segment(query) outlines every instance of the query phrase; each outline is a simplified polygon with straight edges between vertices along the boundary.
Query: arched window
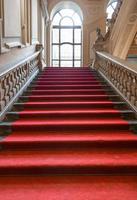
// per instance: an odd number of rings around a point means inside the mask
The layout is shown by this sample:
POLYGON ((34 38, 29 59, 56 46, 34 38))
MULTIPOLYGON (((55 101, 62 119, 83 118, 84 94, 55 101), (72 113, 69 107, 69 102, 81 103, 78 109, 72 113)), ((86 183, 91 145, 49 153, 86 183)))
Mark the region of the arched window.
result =
POLYGON ((55 14, 52 21, 52 66, 59 67, 79 67, 81 66, 82 58, 82 20, 78 13, 72 9, 62 9, 55 14))
POLYGON ((107 12, 106 10, 107 14, 107 18, 109 21, 112 17, 114 11, 117 5, 118 1, 119 0, 110 0, 107 7, 107 12))

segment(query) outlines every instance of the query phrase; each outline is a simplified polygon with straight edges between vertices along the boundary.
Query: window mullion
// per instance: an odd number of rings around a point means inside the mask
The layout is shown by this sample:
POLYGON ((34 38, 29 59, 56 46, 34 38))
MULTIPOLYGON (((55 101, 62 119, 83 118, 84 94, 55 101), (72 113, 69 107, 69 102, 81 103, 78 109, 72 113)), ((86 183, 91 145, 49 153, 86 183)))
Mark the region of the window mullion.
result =
POLYGON ((61 67, 61 28, 59 28, 59 67, 61 67))
POLYGON ((75 29, 73 27, 73 68, 75 65, 74 66, 75 53, 75 45, 74 47, 75 39, 75 29))

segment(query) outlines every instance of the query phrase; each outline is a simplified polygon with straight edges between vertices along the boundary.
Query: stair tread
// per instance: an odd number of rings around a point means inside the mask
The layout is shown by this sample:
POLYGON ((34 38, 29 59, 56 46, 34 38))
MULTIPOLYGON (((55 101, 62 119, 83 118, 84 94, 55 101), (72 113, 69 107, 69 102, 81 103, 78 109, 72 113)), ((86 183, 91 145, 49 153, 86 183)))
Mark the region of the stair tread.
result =
POLYGON ((10 168, 22 168, 29 167, 27 168, 34 167, 59 167, 92 167, 100 167, 104 166, 108 167, 112 167, 127 166, 125 167, 131 166, 129 167, 136 166, 137 168, 137 148, 112 148, 88 148, 69 148, 65 147, 63 148, 47 149, 43 149, 35 150, 37 149, 27 150, 14 150, 10 151, 6 150, 0 153, 0 169, 5 167, 10 168))
POLYGON ((110 200, 122 200, 120 199, 129 200, 136 200, 137 194, 137 190, 134 188, 137 188, 137 175, 132 176, 126 175, 128 176, 119 176, 121 175, 113 176, 106 176, 102 175, 100 176, 88 175, 90 176, 82 175, 73 176, 71 175, 60 175, 44 176, 36 175, 34 176, 20 176, 0 177, 0 199, 9 200, 13 200, 17 197, 18 200, 23 200, 27 198, 32 199, 42 200, 48 198, 48 200, 80 200, 87 199, 93 200, 108 199, 108 195, 110 200), (25 194, 27 190, 27 195, 25 194), (10 193, 10 198, 8 197, 10 193), (92 199, 92 194, 94 196, 92 199))
POLYGON ((87 133, 83 131, 82 133, 74 133, 74 132, 62 134, 63 133, 56 133, 58 132, 51 134, 53 133, 43 132, 44 133, 37 131, 38 132, 31 131, 33 132, 27 131, 25 132, 13 131, 12 135, 9 135, 7 139, 4 142, 5 144, 14 142, 15 143, 39 143, 55 143, 57 142, 65 144, 69 143, 70 144, 72 142, 80 144, 84 143, 84 142, 93 144, 96 143, 100 143, 119 142, 125 142, 128 144, 129 141, 137 143, 137 136, 132 134, 132 132, 126 131, 121 131, 117 132, 115 131, 107 133, 102 131, 103 132, 96 131, 95 133, 91 132, 87 133))

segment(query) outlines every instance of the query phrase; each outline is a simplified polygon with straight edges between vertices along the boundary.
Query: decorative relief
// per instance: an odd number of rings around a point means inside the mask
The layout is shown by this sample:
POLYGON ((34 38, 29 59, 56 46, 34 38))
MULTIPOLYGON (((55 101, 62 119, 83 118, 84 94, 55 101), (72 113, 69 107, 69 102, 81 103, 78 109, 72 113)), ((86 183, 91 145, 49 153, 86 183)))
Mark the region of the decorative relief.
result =
POLYGON ((137 19, 137 13, 135 13, 131 15, 129 19, 130 24, 131 23, 134 23, 137 19))

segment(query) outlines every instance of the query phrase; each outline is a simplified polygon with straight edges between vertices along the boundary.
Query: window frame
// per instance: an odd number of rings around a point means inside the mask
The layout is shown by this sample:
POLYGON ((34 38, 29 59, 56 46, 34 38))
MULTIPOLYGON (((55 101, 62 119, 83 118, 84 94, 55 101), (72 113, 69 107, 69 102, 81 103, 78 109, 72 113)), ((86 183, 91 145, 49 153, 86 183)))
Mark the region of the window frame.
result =
POLYGON ((72 61, 72 67, 75 67, 75 61, 79 61, 81 63, 80 66, 81 68, 82 62, 82 19, 81 21, 81 25, 75 25, 75 20, 74 22, 73 15, 78 14, 75 10, 73 10, 74 12, 72 16, 66 15, 67 16, 62 16, 60 12, 62 10, 64 9, 62 9, 59 11, 54 15, 53 19, 54 21, 54 17, 58 14, 62 17, 61 18, 59 21, 59 25, 52 25, 51 32, 52 36, 51 47, 52 48, 51 53, 52 57, 51 55, 51 62, 53 67, 53 64, 56 60, 58 63, 58 67, 62 67, 61 64, 62 61, 72 61), (61 46, 65 44, 72 45, 72 59, 62 59, 61 56, 61 46), (72 29, 72 42, 61 42, 61 30, 63 30, 64 29, 72 29), (59 38, 58 43, 54 42, 53 41, 53 30, 55 30, 55 29, 59 30, 59 38), (72 20, 73 24, 73 26, 67 25, 61 25, 61 23, 64 18, 70 18, 72 20), (53 50, 54 46, 58 46, 59 48, 59 55, 58 59, 54 59, 53 56, 53 50), (75 30, 81 30, 81 41, 78 43, 77 43, 75 38, 76 34, 75 35, 75 30), (75 56, 75 46, 80 46, 80 59, 76 59, 75 56))

